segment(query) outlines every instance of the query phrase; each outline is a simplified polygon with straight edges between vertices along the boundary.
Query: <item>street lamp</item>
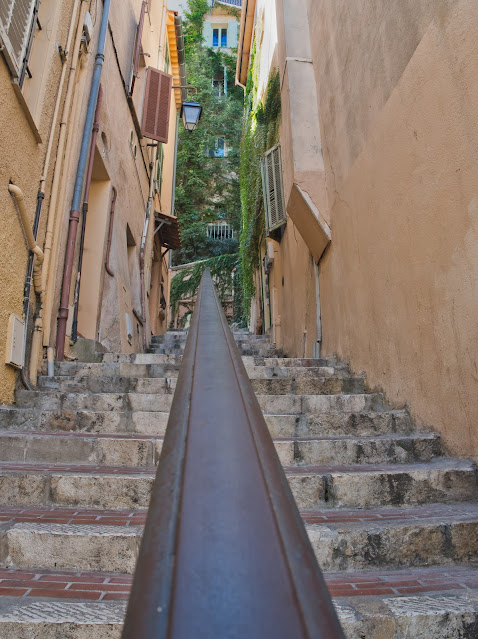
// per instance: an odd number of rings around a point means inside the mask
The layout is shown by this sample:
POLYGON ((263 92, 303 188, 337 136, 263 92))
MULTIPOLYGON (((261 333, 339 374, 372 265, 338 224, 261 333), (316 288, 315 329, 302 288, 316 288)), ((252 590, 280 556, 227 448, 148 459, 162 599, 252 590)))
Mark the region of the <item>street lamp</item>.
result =
POLYGON ((202 112, 202 108, 198 102, 192 101, 187 101, 182 104, 181 109, 180 116, 182 117, 183 121, 184 128, 191 133, 196 128, 199 121, 201 117, 202 112))

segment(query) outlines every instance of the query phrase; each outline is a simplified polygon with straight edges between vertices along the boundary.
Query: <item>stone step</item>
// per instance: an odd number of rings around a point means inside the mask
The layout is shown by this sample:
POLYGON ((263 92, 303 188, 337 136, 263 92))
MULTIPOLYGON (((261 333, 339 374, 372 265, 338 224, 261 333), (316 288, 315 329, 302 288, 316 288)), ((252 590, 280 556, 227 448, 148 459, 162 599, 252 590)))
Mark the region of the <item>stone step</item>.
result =
MULTIPOLYGON (((158 463, 163 441, 162 437, 131 434, 108 434, 40 432, 24 432, 5 431, 0 433, 0 461, 38 463, 66 463, 114 466, 152 466, 158 463)), ((414 461, 427 461, 441 454, 440 438, 433 434, 417 434, 413 436, 403 435, 386 435, 360 438, 352 437, 301 438, 275 439, 274 443, 281 463, 285 465, 303 464, 308 465, 376 463, 410 463, 414 461)))
MULTIPOLYGON (((64 392, 119 393, 125 393, 129 392, 167 394, 173 393, 176 386, 177 377, 146 378, 142 377, 111 377, 86 376, 81 378, 69 376, 60 376, 49 378, 40 376, 36 390, 58 390, 64 392)), ((259 394, 316 394, 363 393, 365 389, 364 378, 334 377, 304 377, 300 376, 296 378, 289 377, 255 378, 251 380, 254 391, 259 394)))
POLYGON ((86 363, 74 361, 75 362, 55 362, 55 376, 61 376, 78 378, 93 377, 115 377, 152 378, 177 377, 179 370, 179 363, 148 363, 146 364, 126 362, 121 363, 117 362, 86 363))
POLYGON ((426 463, 396 465, 328 466, 288 466, 284 468, 299 509, 313 509, 325 504, 331 507, 369 508, 383 506, 415 505, 475 500, 478 495, 475 466, 468 461, 439 458, 426 463))
POLYGON ((169 411, 158 412, 144 411, 134 411, 66 410, 42 410, 31 408, 0 408, 0 429, 10 430, 61 431, 75 431, 95 433, 134 433, 156 435, 164 435, 169 417, 169 411))
POLYGON ((359 394, 365 392, 365 383, 363 378, 345 377, 347 378, 331 377, 305 378, 300 377, 296 378, 251 379, 251 382, 255 393, 265 395, 286 395, 290 394, 299 395, 310 395, 349 394, 359 394))
POLYGON ((146 435, 128 434, 107 434, 40 432, 19 432, 7 431, 0 434, 0 462, 10 462, 78 464, 105 466, 131 466, 138 467, 142 466, 151 467, 158 463, 163 442, 163 438, 146 435))
POLYGON ((57 390, 63 392, 119 393, 173 394, 176 387, 177 377, 167 377, 153 378, 141 377, 137 378, 133 377, 116 377, 108 376, 104 377, 92 376, 86 376, 79 379, 75 377, 60 376, 51 378, 45 377, 39 378, 37 389, 45 391, 52 390, 57 390))
POLYGON ((258 401, 262 411, 269 414, 315 414, 329 412, 358 413, 356 412, 384 410, 384 406, 383 397, 381 393, 360 394, 307 395, 274 395, 266 394, 257 396, 258 401))
POLYGON ((169 411, 171 406, 173 394, 129 393, 93 393, 89 392, 79 393, 72 393, 57 391, 37 391, 19 390, 16 394, 17 407, 32 408, 40 410, 64 410, 69 411, 86 410, 109 411, 129 411, 162 412, 169 411))
MULTIPOLYGON (((173 394, 129 393, 94 393, 88 392, 78 393, 55 391, 37 391, 19 390, 16 394, 16 403, 19 408, 33 408, 41 410, 63 410, 71 411, 76 410, 125 411, 169 411, 171 406, 173 394)), ((290 395, 257 395, 259 404, 263 412, 268 413, 291 414, 314 414, 332 411, 337 412, 355 412, 384 410, 383 397, 381 393, 358 394, 290 395)))
MULTIPOLYGON (((334 512, 321 511, 303 514, 308 534, 322 570, 327 572, 345 570, 370 570, 376 568, 424 567, 438 565, 466 564, 476 559, 478 548, 478 502, 467 504, 433 505, 417 508, 387 508, 383 509, 334 512), (320 520, 328 523, 308 523, 320 520)), ((9 523, 2 526, 0 560, 3 566, 22 568, 103 571, 133 573, 146 513, 111 512, 109 516, 101 516, 102 511, 80 513, 51 510, 24 512, 18 509, 11 516, 9 523), (96 512, 98 520, 93 520, 96 512)))
MULTIPOLYGON (((390 636, 399 639, 475 639, 478 615, 477 570, 474 565, 455 568, 437 568, 324 575, 347 639, 383 639, 390 636)), ((125 574, 57 571, 36 572, 12 569, 1 571, 0 590, 9 594, 0 598, 0 636, 10 639, 96 639, 119 639, 132 577, 125 574)))
MULTIPOLYGON (((478 496, 475 468, 470 462, 440 458, 424 463, 379 465, 343 466, 286 466, 284 469, 299 509, 313 509, 321 506, 362 508, 391 505, 417 505, 435 502, 471 501, 478 496)), ((118 467, 59 464, 33 464, 14 462, 1 462, 0 467, 0 505, 79 507, 84 508, 128 509, 147 508, 155 467, 118 467)))
POLYGON ((476 560, 478 553, 478 502, 447 504, 434 504, 418 507, 400 507, 352 510, 316 511, 303 512, 308 534, 321 568, 326 571, 353 570, 368 570, 376 568, 390 568, 461 564, 476 560))
MULTIPOLYGON (((170 412, 131 411, 43 410, 28 408, 0 407, 0 429, 8 430, 69 431, 78 431, 94 433, 137 433, 164 436, 170 412)), ((315 415, 288 415, 264 414, 265 420, 273 437, 353 435, 354 436, 366 436, 396 433, 401 434, 411 434, 414 429, 407 411, 398 411, 346 413, 319 413, 315 415)))
POLYGON ((265 420, 273 437, 308 436, 316 435, 321 436, 333 435, 340 436, 344 435, 367 436, 396 433, 409 434, 414 430, 408 411, 402 410, 397 411, 385 411, 377 412, 369 411, 344 413, 334 412, 318 413, 314 415, 287 415, 265 414, 265 420))

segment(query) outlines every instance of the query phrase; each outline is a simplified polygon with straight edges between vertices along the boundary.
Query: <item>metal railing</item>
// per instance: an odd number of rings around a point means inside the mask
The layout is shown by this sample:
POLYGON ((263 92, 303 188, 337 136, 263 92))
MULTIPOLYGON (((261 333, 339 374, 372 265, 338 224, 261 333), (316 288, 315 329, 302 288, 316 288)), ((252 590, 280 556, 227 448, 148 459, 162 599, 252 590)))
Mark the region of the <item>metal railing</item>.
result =
POLYGON ((319 567, 240 355, 215 292, 210 273, 206 271, 202 280, 175 393, 148 514, 123 631, 123 639, 321 639, 344 639, 343 634, 319 567))

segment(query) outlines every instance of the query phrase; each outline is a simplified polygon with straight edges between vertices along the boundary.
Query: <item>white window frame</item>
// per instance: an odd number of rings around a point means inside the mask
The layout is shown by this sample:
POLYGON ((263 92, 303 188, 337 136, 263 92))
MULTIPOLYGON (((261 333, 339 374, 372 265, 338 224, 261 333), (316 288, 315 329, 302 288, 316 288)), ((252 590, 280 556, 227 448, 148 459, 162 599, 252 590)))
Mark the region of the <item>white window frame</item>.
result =
POLYGON ((11 24, 11 20, 15 9, 15 5, 18 5, 22 0, 10 0, 10 10, 8 24, 3 24, 0 20, 0 47, 12 75, 15 79, 19 78, 23 67, 25 54, 32 23, 35 5, 35 0, 24 0, 22 1, 31 3, 28 9, 28 18, 26 22, 21 50, 18 56, 16 55, 10 38, 8 34, 8 30, 11 24))

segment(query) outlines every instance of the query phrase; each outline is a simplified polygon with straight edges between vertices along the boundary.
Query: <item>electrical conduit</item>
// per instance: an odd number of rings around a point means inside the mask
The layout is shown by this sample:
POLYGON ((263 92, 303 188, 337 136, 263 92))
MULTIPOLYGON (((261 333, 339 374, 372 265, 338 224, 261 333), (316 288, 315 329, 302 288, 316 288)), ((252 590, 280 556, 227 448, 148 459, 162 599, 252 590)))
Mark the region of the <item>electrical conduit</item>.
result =
POLYGON ((105 44, 108 26, 108 20, 111 0, 104 0, 103 11, 101 21, 98 48, 95 60, 95 65, 89 99, 75 183, 69 222, 68 233, 58 319, 56 346, 56 359, 61 362, 64 358, 64 353, 72 272, 74 253, 80 213, 79 209, 90 142, 104 59, 105 44))

